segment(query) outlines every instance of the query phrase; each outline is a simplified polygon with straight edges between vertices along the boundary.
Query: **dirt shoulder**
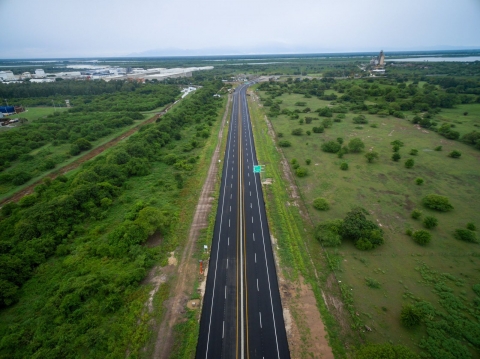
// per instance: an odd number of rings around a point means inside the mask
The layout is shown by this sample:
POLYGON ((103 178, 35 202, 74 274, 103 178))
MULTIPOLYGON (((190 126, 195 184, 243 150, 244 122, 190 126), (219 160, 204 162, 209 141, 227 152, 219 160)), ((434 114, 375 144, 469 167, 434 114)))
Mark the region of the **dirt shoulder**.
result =
POLYGON ((170 355, 174 342, 174 327, 182 317, 188 302, 189 296, 195 282, 198 264, 193 256, 195 245, 200 235, 200 231, 208 226, 208 217, 214 202, 215 183, 219 169, 220 147, 222 142, 223 134, 231 102, 231 97, 229 96, 219 132, 217 145, 211 160, 207 176, 200 195, 187 241, 182 253, 177 270, 177 276, 172 286, 170 297, 167 301, 163 303, 165 311, 158 329, 153 358, 167 359, 170 355))

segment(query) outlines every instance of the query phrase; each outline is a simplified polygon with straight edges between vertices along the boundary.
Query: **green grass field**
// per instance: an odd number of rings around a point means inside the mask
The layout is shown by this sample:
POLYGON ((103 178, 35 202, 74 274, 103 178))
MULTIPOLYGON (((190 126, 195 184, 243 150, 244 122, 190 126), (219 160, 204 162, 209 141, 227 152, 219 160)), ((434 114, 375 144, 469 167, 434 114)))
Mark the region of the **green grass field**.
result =
MULTIPOLYGON (((447 305, 439 305, 439 290, 434 288, 435 284, 443 283, 450 288, 459 304, 455 313, 459 316, 471 316, 474 297, 472 286, 480 282, 480 249, 478 244, 462 242, 453 237, 454 230, 472 222, 480 228, 480 151, 457 141, 451 141, 431 131, 416 127, 405 119, 367 115, 370 124, 358 126, 351 121, 355 114, 350 113, 339 123, 335 123, 323 133, 306 135, 306 131, 320 124, 323 118, 314 113, 300 115, 301 120, 307 116, 317 118, 310 125, 302 124, 283 115, 271 119, 276 133, 284 133, 282 140, 289 140, 293 146, 282 149, 288 160, 297 159, 300 165, 308 169, 308 176, 296 180, 314 223, 335 219, 342 219, 352 207, 361 206, 370 213, 369 219, 377 223, 385 231, 385 245, 371 251, 360 251, 347 241, 336 249, 328 249, 328 253, 338 261, 337 278, 351 290, 357 316, 373 331, 366 334, 366 339, 375 342, 390 341, 407 345, 414 349, 426 332, 424 326, 409 331, 400 324, 400 312, 404 304, 422 300, 433 303, 439 316, 449 310, 447 305), (423 248, 404 233, 406 229, 423 229, 421 221, 410 219, 411 210, 418 208, 426 215, 437 217, 440 225, 430 231, 433 237, 432 242, 423 248), (365 150, 358 154, 347 154, 341 159, 335 154, 326 153, 321 150, 322 143, 342 137, 345 145, 353 138, 360 138, 365 144, 365 150), (421 199, 430 192, 448 196, 455 210, 440 214, 422 207, 421 199), (393 152, 390 143, 399 139, 406 145, 400 149, 401 159, 398 163, 391 160, 393 152), (326 198, 330 204, 330 211, 316 211, 311 202, 318 197, 326 198), (379 160, 369 164, 363 154, 370 150, 379 152, 379 160), (380 289, 367 287, 365 278, 372 278, 380 283, 380 289), (452 159, 446 155, 454 149, 462 153, 461 159, 452 159), (410 158, 416 160, 412 169, 405 168, 404 161, 410 158), (293 128, 302 128, 304 134, 300 136, 290 135, 293 128), (342 162, 348 162, 349 168, 346 172, 339 169, 342 162), (419 176, 426 182, 420 186, 414 182, 419 176), (409 155, 410 149, 418 149, 418 156, 409 155), (433 151, 436 146, 443 146, 443 151, 433 151), (306 165, 305 159, 311 159, 311 165, 306 165)), ((439 119, 454 123, 461 134, 472 131, 480 120, 480 105, 461 105, 454 109, 442 110, 439 119)), ((285 94, 274 99, 283 101, 280 107, 292 110, 305 108, 293 105, 299 101, 305 102, 313 110, 326 106, 329 102, 294 94, 285 94)), ((261 98, 267 97, 265 93, 259 92, 261 98)))
POLYGON ((65 107, 28 107, 25 112, 9 116, 8 118, 25 118, 29 120, 30 121, 34 121, 38 119, 39 118, 52 114, 56 111, 64 111, 68 109, 65 107))

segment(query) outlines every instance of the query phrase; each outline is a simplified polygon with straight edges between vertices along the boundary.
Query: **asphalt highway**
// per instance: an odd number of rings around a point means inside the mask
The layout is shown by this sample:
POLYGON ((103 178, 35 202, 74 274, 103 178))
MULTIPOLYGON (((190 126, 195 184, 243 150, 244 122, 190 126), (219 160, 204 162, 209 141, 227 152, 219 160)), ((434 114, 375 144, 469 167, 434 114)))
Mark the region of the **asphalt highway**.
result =
POLYGON ((201 313, 199 340, 197 345, 196 358, 200 359, 239 358, 271 358, 282 359, 290 358, 274 260, 262 191, 260 175, 253 172, 253 168, 257 163, 246 96, 247 84, 238 87, 233 96, 233 104, 225 155, 218 207, 207 277, 206 289, 201 313))

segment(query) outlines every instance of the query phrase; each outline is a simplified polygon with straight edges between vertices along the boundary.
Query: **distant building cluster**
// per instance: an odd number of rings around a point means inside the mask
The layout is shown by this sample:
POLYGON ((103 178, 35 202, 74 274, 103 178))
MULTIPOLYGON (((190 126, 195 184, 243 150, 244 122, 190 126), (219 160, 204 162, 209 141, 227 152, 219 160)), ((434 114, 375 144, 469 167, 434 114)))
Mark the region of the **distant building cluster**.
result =
MULTIPOLYGON (((118 80, 133 80, 143 82, 146 80, 162 80, 167 78, 186 77, 191 77, 194 71, 212 70, 214 66, 179 68, 155 68, 151 69, 135 68, 126 68, 106 66, 92 66, 92 68, 86 69, 80 69, 80 71, 72 71, 53 73, 47 73, 42 69, 37 69, 34 74, 29 72, 25 72, 20 75, 14 75, 12 71, 0 71, 0 83, 18 83, 27 80, 36 83, 53 82, 59 78, 65 80, 96 80, 101 79, 105 81, 118 80)), ((81 68, 81 64, 75 67, 81 68)))

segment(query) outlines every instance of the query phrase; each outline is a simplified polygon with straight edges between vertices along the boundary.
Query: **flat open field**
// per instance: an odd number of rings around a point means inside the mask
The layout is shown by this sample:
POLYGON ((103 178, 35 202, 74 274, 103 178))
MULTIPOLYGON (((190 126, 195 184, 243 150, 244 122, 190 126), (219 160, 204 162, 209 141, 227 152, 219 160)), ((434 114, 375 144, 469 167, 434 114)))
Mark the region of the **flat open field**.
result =
MULTIPOLYGON (((288 160, 297 159, 299 164, 308 170, 308 176, 296 180, 314 223, 336 219, 343 219, 349 210, 357 206, 365 208, 370 214, 369 219, 375 222, 384 230, 385 244, 371 251, 360 251, 352 243, 344 242, 340 247, 327 249, 332 259, 337 260, 335 267, 338 280, 347 285, 353 294, 355 313, 372 331, 365 334, 367 339, 378 343, 390 341, 410 346, 413 350, 423 337, 428 338, 424 325, 410 331, 401 325, 400 316, 402 305, 420 301, 430 302, 437 310, 432 319, 437 319, 447 312, 452 316, 445 321, 451 326, 453 316, 468 318, 475 311, 473 304, 475 296, 472 286, 480 282, 480 248, 478 244, 463 242, 453 238, 454 229, 465 228, 469 221, 480 227, 480 151, 457 141, 448 140, 436 133, 412 124, 408 119, 414 116, 406 111, 407 120, 389 116, 366 115, 369 124, 359 125, 352 123, 353 114, 348 112, 342 122, 335 123, 323 133, 313 133, 312 128, 320 125, 324 118, 313 113, 299 114, 300 118, 315 117, 311 124, 301 124, 285 115, 270 119, 276 133, 283 133, 281 140, 288 140, 293 145, 283 149, 288 160), (345 154, 341 159, 335 154, 322 152, 321 144, 342 137, 345 145, 353 138, 359 138, 366 144, 363 153, 345 154), (430 230, 432 241, 423 248, 405 234, 406 229, 423 230, 422 219, 426 216, 433 216, 438 219, 438 227, 430 230), (454 208, 451 212, 441 213, 424 208, 421 203, 422 197, 432 193, 447 196, 454 208), (401 160, 397 162, 390 160, 393 153, 391 143, 395 140, 403 141, 405 146, 400 149, 401 160), (318 197, 324 197, 330 204, 329 211, 316 211, 311 202, 318 197), (447 303, 437 284, 443 284, 452 294, 450 300, 458 304, 453 310, 452 302, 447 303), (379 159, 369 164, 364 155, 369 149, 379 153, 379 159), (423 214, 419 221, 409 217, 413 209, 420 209, 423 214), (370 278, 380 283, 380 288, 372 288, 366 285, 366 278, 370 278), (452 150, 458 150, 463 154, 458 160, 447 156, 452 150), (405 168, 404 163, 409 158, 416 160, 412 169, 405 168), (303 135, 295 136, 290 133, 294 128, 303 128, 303 135), (348 163, 349 169, 343 172, 339 166, 344 162, 348 163), (419 177, 424 179, 423 185, 417 185, 414 180, 419 177), (418 149, 418 156, 409 155, 411 149, 418 149), (433 151, 438 146, 443 146, 443 151, 433 151), (311 159, 311 164, 307 165, 305 159, 311 159), (312 131, 311 135, 306 134, 307 129, 312 131)), ((458 105, 455 109, 442 109, 437 118, 454 123, 461 134, 472 131, 474 124, 480 124, 480 104, 458 105)), ((292 110, 305 108, 294 105, 300 100, 313 110, 327 106, 330 102, 305 97, 301 94, 284 94, 274 99, 282 101, 279 108, 292 110)), ((258 94, 262 99, 268 96, 259 90, 258 94)))

